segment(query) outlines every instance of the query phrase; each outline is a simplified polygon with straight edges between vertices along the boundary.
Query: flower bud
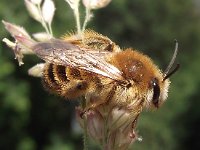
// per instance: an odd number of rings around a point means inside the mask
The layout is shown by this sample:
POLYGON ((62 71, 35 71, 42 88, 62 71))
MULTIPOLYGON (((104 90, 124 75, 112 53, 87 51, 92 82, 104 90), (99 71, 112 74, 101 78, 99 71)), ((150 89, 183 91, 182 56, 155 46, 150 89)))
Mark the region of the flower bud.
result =
POLYGON ((18 36, 22 36, 30 39, 30 36, 29 35, 24 28, 11 23, 7 22, 3 20, 2 21, 2 22, 4 25, 6 29, 12 36, 13 37, 18 36))
POLYGON ((55 6, 53 1, 51 0, 45 0, 43 5, 42 6, 42 14, 45 21, 46 22, 49 24, 51 24, 51 22, 52 22, 55 11, 55 6))
POLYGON ((22 57, 23 59, 23 54, 33 54, 33 50, 32 52, 31 48, 35 43, 35 41, 31 39, 31 38, 27 32, 26 32, 24 28, 18 26, 10 23, 8 22, 2 21, 7 31, 14 37, 16 41, 14 42, 12 42, 7 39, 3 39, 3 43, 4 41, 8 46, 12 48, 15 54, 15 58, 18 59, 19 65, 21 65, 23 64, 22 57))
POLYGON ((109 114, 108 124, 110 129, 110 130, 114 130, 118 129, 123 126, 126 126, 126 124, 130 124, 131 122, 130 123, 131 118, 129 117, 131 117, 131 113, 127 110, 126 110, 123 108, 114 107, 110 113, 109 114))
POLYGON ((104 132, 104 121, 102 115, 98 112, 100 111, 94 110, 88 110, 84 112, 81 112, 80 106, 77 110, 76 108, 77 115, 76 115, 79 122, 82 128, 84 127, 84 118, 86 122, 86 125, 88 133, 92 139, 96 140, 97 141, 102 141, 104 132))
POLYGON ((29 13, 33 18, 39 22, 42 22, 42 18, 38 8, 37 7, 34 3, 31 2, 33 1, 25 0, 25 4, 29 13))
POLYGON ((40 5, 42 1, 43 0, 30 0, 31 2, 37 5, 40 5))
POLYGON ((137 138, 135 137, 137 137, 134 131, 131 126, 131 125, 130 123, 128 127, 127 125, 127 127, 123 129, 119 128, 119 130, 116 130, 112 132, 109 138, 108 147, 108 149, 110 149, 123 150, 128 149, 128 148, 132 142, 133 143, 137 138))
POLYGON ((37 32, 39 33, 34 33, 33 36, 37 41, 42 42, 46 41, 51 39, 53 37, 51 35, 46 33, 47 32, 37 32))
POLYGON ((79 122, 82 128, 87 128, 87 132, 89 136, 103 146, 104 149, 113 150, 111 149, 119 150, 123 150, 128 149, 129 146, 136 140, 140 140, 135 132, 135 125, 134 125, 137 119, 138 114, 131 111, 125 106, 124 107, 120 106, 115 106, 104 104, 97 107, 95 107, 91 109, 87 109, 86 111, 80 107, 78 107, 77 111, 76 111, 78 115, 77 116, 79 122))
POLYGON ((93 138, 97 141, 99 141, 103 138, 104 128, 104 121, 101 115, 98 111, 90 110, 89 109, 86 113, 86 115, 88 127, 89 134, 90 134, 92 138, 93 138))
POLYGON ((28 70, 28 74, 35 77, 42 77, 43 75, 44 65, 46 64, 42 63, 39 63, 41 64, 38 64, 34 66, 28 70))
POLYGON ((125 107, 116 106, 112 108, 109 114, 107 126, 110 133, 110 135, 108 141, 108 149, 117 149, 115 150, 127 149, 130 145, 132 143, 136 140, 136 135, 134 130, 133 123, 137 116, 137 115, 132 112, 125 107))
POLYGON ((83 3, 86 8, 95 9, 97 9, 105 7, 112 1, 110 0, 82 0, 83 3))

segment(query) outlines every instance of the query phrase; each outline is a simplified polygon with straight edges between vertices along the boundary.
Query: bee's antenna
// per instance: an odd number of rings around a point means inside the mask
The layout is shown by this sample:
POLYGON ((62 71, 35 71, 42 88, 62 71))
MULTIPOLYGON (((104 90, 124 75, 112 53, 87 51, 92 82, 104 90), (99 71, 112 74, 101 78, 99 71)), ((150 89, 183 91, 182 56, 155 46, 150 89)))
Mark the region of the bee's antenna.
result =
POLYGON ((175 49, 173 55, 169 64, 164 72, 165 77, 164 77, 163 81, 167 79, 168 78, 178 70, 180 66, 180 64, 177 64, 175 68, 170 72, 169 72, 172 67, 174 64, 178 51, 178 42, 175 38, 175 49))
POLYGON ((177 71, 180 67, 180 64, 177 64, 175 68, 170 72, 169 71, 167 75, 166 73, 164 79, 163 77, 163 81, 164 81, 177 71))

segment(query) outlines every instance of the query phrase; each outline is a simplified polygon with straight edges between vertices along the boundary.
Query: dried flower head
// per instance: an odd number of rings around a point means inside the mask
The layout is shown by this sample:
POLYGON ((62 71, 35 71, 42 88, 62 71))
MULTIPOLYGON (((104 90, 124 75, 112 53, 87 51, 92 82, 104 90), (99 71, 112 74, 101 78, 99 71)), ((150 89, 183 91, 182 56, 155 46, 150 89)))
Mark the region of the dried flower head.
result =
POLYGON ((22 65, 23 63, 22 58, 23 60, 23 54, 33 54, 33 52, 29 47, 30 46, 34 43, 34 39, 33 41, 31 38, 24 28, 10 23, 5 21, 2 21, 4 25, 7 30, 12 36, 15 40, 15 42, 11 42, 11 41, 5 38, 4 37, 3 42, 5 42, 9 47, 13 49, 15 55, 15 59, 18 59, 19 65, 22 65), (17 37, 23 37, 24 39, 24 41, 22 43, 17 40, 17 37), (28 45, 28 48, 27 46, 28 45))
POLYGON ((82 128, 86 128, 88 135, 94 140, 101 145, 103 149, 108 150, 125 150, 136 140, 138 140, 138 136, 135 131, 135 126, 136 122, 133 120, 137 120, 138 114, 135 114, 126 108, 127 107, 114 106, 106 104, 102 105, 93 109, 90 109, 86 111, 81 107, 80 106, 76 109, 76 113, 77 119, 79 122, 82 128))
POLYGON ((18 26, 14 24, 12 24, 3 20, 2 21, 2 22, 4 25, 6 29, 12 36, 13 37, 18 36, 16 35, 20 35, 30 39, 30 36, 26 30, 22 27, 18 26))

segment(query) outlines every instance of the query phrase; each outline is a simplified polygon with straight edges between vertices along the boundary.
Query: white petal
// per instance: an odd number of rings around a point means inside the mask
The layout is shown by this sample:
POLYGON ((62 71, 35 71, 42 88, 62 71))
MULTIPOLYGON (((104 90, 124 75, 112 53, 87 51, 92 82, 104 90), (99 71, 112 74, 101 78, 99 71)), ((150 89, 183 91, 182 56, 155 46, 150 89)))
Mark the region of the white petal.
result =
POLYGON ((25 4, 27 8, 28 11, 33 18, 38 21, 41 22, 42 20, 40 13, 37 7, 35 6, 37 5, 35 5, 31 2, 29 0, 25 0, 25 4))
POLYGON ((91 9, 97 9, 105 7, 112 1, 110 0, 82 0, 83 3, 85 7, 87 7, 91 9))
POLYGON ((53 1, 51 0, 45 0, 43 5, 42 8, 42 14, 45 21, 46 22, 49 24, 51 24, 54 14, 55 10, 55 6, 53 1))
POLYGON ((45 63, 42 63, 38 64, 34 66, 28 70, 28 74, 35 77, 42 77, 43 76, 43 72, 45 63))
POLYGON ((30 39, 30 36, 29 35, 24 28, 11 23, 7 22, 3 20, 2 21, 2 22, 4 25, 6 29, 13 37, 18 36, 19 36, 19 35, 27 38, 30 39))
POLYGON ((13 49, 16 47, 16 43, 13 42, 6 38, 5 37, 2 41, 5 43, 6 43, 7 46, 13 49))
POLYGON ((41 42, 46 41, 52 38, 52 36, 51 36, 45 32, 41 32, 37 33, 34 33, 33 36, 36 40, 41 42))

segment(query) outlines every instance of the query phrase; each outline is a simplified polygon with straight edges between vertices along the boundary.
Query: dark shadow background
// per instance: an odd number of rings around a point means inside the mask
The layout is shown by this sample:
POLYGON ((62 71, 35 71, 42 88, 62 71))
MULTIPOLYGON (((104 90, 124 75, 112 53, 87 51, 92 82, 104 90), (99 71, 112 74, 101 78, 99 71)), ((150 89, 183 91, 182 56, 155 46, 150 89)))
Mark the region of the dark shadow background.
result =
MULTIPOLYGON (((110 5, 103 9, 98 10, 94 12, 94 17, 89 24, 89 28, 93 29, 109 37, 123 48, 129 47, 133 47, 150 56, 160 68, 165 69, 173 53, 174 47, 174 39, 178 40, 180 45, 177 60, 181 65, 181 69, 171 78, 172 82, 168 100, 158 111, 147 111, 143 113, 139 119, 138 132, 143 138, 143 142, 136 142, 133 146, 133 150, 183 150, 200 149, 199 139, 200 137, 200 96, 199 92, 200 86, 200 71, 199 67, 200 61, 200 2, 197 0, 167 0, 163 1, 159 0, 113 0, 110 5)), ((19 68, 18 63, 14 58, 14 54, 5 44, 1 42, 0 47, 0 150, 72 150, 83 149, 82 142, 82 135, 81 131, 77 126, 74 116, 74 108, 78 102, 66 101, 61 98, 48 94, 43 88, 39 79, 28 76, 27 71, 32 66, 41 61, 34 56, 28 56, 24 58, 25 65, 19 68)), ((0 18, 7 21, 23 26, 29 33, 33 33, 43 31, 41 25, 32 19, 27 12, 23 0, 15 0, 11 1, 5 0, 1 0, 0 5, 0 18)), ((64 0, 55 0, 56 8, 56 12, 53 23, 53 30, 56 37, 60 37, 64 33, 75 29, 75 24, 72 11, 64 0)), ((0 23, 0 39, 7 38, 12 39, 0 23)), ((90 149, 97 149, 92 143, 90 149)))

